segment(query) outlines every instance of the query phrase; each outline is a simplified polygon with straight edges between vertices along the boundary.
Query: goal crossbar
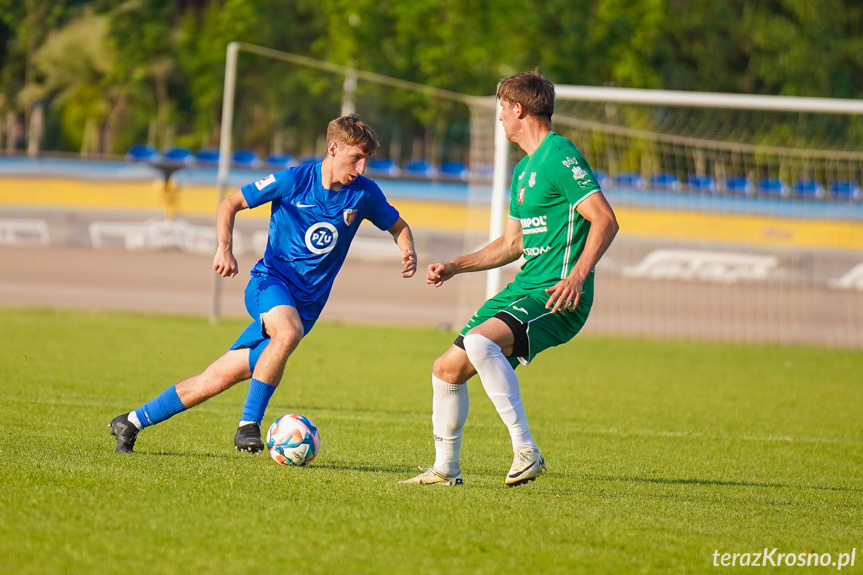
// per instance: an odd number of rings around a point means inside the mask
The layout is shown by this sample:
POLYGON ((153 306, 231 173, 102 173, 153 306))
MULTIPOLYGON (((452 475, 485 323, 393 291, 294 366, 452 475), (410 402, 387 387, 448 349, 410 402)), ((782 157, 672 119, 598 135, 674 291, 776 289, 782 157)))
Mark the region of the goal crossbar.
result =
POLYGON ((576 100, 655 105, 737 109, 751 109, 789 112, 808 112, 842 114, 863 114, 863 101, 852 99, 763 95, 642 89, 598 87, 571 85, 555 85, 556 98, 576 100))

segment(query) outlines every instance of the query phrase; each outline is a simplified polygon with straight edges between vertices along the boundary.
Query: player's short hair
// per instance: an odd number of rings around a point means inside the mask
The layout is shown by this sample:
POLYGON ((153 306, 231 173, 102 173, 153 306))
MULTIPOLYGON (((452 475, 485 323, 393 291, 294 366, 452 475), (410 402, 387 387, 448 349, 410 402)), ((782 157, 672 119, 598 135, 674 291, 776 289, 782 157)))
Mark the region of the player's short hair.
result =
POLYGON ((543 116, 550 119, 554 111, 555 92, 553 83, 547 78, 537 72, 522 72, 504 79, 500 82, 497 92, 497 98, 513 104, 521 104, 528 115, 543 116))
POLYGON ((327 142, 336 142, 339 147, 344 145, 353 146, 358 146, 370 157, 374 156, 378 149, 380 142, 376 133, 369 125, 365 123, 359 115, 355 114, 350 114, 334 119, 329 123, 327 131, 327 142))

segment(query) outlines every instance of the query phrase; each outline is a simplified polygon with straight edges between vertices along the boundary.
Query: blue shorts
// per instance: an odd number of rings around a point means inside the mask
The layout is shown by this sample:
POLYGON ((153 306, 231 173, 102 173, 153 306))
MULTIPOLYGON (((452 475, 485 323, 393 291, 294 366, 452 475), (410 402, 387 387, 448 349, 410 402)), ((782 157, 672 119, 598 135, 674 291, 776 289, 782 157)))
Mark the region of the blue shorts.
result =
POLYGON ((317 316, 310 319, 303 317, 303 312, 296 304, 289 285, 282 280, 268 275, 253 273, 245 291, 245 302, 246 308, 253 320, 231 347, 231 350, 247 348, 250 350, 249 364, 251 372, 254 372, 257 361, 269 342, 269 337, 266 333, 261 318, 263 314, 280 305, 287 305, 298 310, 304 331, 304 336, 309 333, 317 320, 317 316))

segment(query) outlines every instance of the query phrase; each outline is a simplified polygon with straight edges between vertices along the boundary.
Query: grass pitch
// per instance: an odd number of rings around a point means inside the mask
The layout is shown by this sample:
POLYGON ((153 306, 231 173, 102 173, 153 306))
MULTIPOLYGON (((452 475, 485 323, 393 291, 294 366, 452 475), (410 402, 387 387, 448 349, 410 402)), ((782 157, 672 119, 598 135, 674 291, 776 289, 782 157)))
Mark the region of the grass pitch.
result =
MULTIPOLYGON (((231 343, 244 324, 230 321, 213 328, 202 319, 118 314, 0 310, 0 573, 444 573, 698 573, 714 570, 714 553, 753 553, 777 547, 779 553, 857 554, 851 573, 863 570, 863 352, 848 350, 675 342, 581 336, 566 346, 546 352, 519 374, 532 431, 548 461, 548 472, 534 483, 510 490, 502 482, 512 460, 507 433, 477 380, 470 383, 471 409, 463 445, 464 488, 425 488, 395 484, 433 461, 430 414, 432 359, 450 344, 453 334, 428 330, 319 324, 296 352, 266 414, 265 425, 286 412, 304 413, 320 426, 323 442, 320 456, 306 468, 283 468, 266 455, 237 454, 231 443, 247 387, 244 383, 196 408, 141 433, 135 456, 115 455, 107 423, 116 414, 139 406, 173 383, 204 368, 231 343)), ((837 567, 775 567, 763 571, 826 572, 837 567)))

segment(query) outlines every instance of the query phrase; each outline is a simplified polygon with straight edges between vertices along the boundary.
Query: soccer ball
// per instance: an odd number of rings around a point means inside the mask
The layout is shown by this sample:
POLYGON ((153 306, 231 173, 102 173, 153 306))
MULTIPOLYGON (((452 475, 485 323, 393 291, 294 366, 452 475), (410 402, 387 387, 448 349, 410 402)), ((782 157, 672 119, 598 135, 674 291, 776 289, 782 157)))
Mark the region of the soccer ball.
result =
POLYGON ((288 414, 280 417, 271 425, 267 433, 266 444, 271 457, 279 464, 300 466, 312 461, 320 450, 321 440, 317 426, 305 416, 296 414, 288 414))

